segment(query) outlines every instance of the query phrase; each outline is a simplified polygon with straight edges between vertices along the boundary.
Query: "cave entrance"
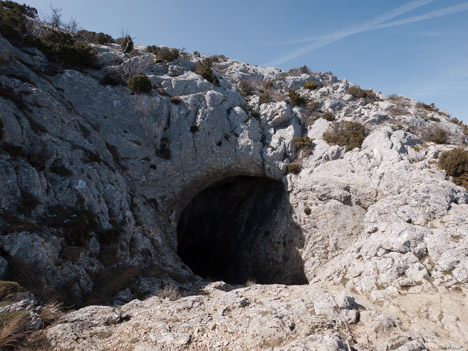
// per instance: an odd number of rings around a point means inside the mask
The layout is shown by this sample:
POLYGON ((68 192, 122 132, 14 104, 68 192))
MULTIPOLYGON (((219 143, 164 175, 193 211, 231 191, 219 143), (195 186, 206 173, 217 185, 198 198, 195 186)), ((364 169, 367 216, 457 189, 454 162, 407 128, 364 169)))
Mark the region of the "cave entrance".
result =
POLYGON ((244 284, 249 280, 264 284, 274 283, 291 284, 306 284, 307 280, 304 274, 302 260, 297 249, 303 245, 303 238, 300 229, 292 219, 292 213, 287 194, 282 183, 266 178, 241 176, 227 178, 208 187, 193 198, 183 211, 177 227, 178 245, 178 254, 182 261, 191 268, 194 273, 207 280, 222 280, 232 284, 244 284))

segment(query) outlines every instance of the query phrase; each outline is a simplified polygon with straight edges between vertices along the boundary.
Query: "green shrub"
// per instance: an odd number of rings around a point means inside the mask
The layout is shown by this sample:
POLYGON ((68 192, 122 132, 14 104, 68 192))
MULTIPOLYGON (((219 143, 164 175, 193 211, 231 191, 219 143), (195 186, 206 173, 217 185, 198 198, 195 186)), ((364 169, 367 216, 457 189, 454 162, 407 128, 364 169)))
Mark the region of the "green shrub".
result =
POLYGON ((44 53, 65 65, 75 67, 92 67, 94 64, 96 55, 96 51, 89 46, 78 41, 71 35, 67 33, 59 31, 48 31, 41 39, 40 48, 44 53))
POLYGON ((304 208, 304 212, 306 215, 310 215, 311 213, 311 208, 310 207, 306 207, 304 208))
POLYGON ((288 91, 289 103, 291 106, 303 106, 307 104, 307 100, 298 93, 297 92, 296 90, 292 89, 291 89, 288 91))
POLYGON ((468 151, 461 146, 456 148, 449 151, 442 152, 440 155, 438 164, 441 169, 445 170, 447 175, 452 176, 452 181, 456 184, 462 186, 468 190, 468 151))
POLYGON ((374 100, 377 98, 375 93, 372 89, 366 90, 361 89, 359 86, 351 86, 346 92, 352 96, 356 98, 364 98, 372 100, 374 100))
POLYGON ((314 81, 308 81, 310 82, 306 82, 303 86, 303 88, 311 90, 314 90, 318 88, 318 83, 314 81))
POLYGON ((260 102, 260 104, 266 104, 272 102, 272 100, 270 94, 266 93, 263 94, 259 96, 260 102))
POLYGON ((303 148, 310 148, 312 145, 312 139, 306 136, 302 137, 295 137, 294 140, 295 145, 298 149, 303 148))
POLYGON ((128 86, 131 91, 136 94, 148 93, 152 90, 152 86, 151 82, 147 76, 145 75, 138 75, 131 77, 129 81, 128 86))
POLYGON ((332 145, 346 146, 346 151, 349 151, 357 147, 360 147, 365 137, 366 132, 365 127, 361 124, 357 122, 344 121, 342 122, 334 122, 329 128, 322 136, 323 140, 332 145))
POLYGON ((157 54, 160 48, 158 46, 154 45, 151 45, 146 47, 146 52, 150 53, 157 54))
POLYGON ((310 73, 310 71, 307 65, 304 65, 299 68, 300 72, 306 74, 310 73))
POLYGON ((34 18, 37 16, 37 11, 35 8, 25 5, 21 5, 12 1, 0 1, 0 34, 15 45, 23 45, 23 39, 27 32, 26 29, 26 16, 34 18))
POLYGON ((200 57, 201 56, 199 52, 198 51, 194 51, 193 54, 194 57, 200 57))
POLYGON ((165 62, 171 62, 179 58, 180 57, 180 53, 178 49, 172 48, 174 49, 164 47, 163 48, 159 48, 159 49, 156 54, 156 58, 158 61, 165 62))
POLYGON ((129 53, 133 50, 134 44, 132 39, 130 35, 127 35, 123 37, 118 39, 116 42, 120 44, 122 49, 124 53, 129 53))
POLYGON ((299 163, 293 162, 294 163, 290 163, 287 165, 288 173, 296 174, 300 173, 301 169, 301 165, 299 163))
POLYGON ((203 61, 198 63, 198 73, 205 79, 211 83, 217 85, 219 85, 219 80, 216 75, 212 69, 212 62, 208 59, 204 59, 203 61))
POLYGON ((116 41, 110 35, 103 33, 102 32, 98 33, 92 31, 84 30, 79 30, 76 35, 78 39, 89 42, 102 45, 110 43, 114 43, 116 41))

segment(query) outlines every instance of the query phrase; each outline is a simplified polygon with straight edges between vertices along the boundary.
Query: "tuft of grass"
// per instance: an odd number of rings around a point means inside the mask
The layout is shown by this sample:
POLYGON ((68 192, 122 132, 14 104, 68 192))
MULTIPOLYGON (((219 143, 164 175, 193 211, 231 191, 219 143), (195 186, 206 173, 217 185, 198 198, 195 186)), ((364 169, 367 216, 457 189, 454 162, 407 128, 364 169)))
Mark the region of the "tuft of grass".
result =
POLYGON ((28 312, 24 311, 12 311, 14 312, 0 313, 0 349, 2 350, 16 347, 26 336, 28 333, 28 328, 31 322, 28 312))
POLYGON ((300 173, 300 172, 302 168, 300 164, 295 162, 294 162, 287 164, 288 173, 296 174, 300 173))
POLYGON ((174 285, 170 284, 165 286, 162 289, 158 290, 157 296, 161 298, 167 298, 172 301, 177 300, 181 298, 181 295, 178 289, 174 285))
POLYGON ((306 207, 304 208, 304 212, 306 215, 310 215, 311 213, 311 208, 310 207, 306 207))

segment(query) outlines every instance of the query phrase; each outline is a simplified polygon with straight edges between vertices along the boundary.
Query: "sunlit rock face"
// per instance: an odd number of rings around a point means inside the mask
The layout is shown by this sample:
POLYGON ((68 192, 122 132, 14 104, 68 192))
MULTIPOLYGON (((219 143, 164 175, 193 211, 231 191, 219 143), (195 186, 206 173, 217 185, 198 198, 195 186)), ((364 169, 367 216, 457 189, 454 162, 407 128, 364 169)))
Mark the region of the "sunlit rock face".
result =
MULTIPOLYGON (((465 294, 468 281, 468 191, 454 184, 437 165, 440 153, 468 142, 462 127, 442 111, 401 96, 388 97, 376 92, 369 98, 350 95, 352 84, 327 73, 298 70, 287 73, 277 69, 258 67, 223 58, 212 64, 220 85, 212 84, 197 73, 197 63, 204 58, 187 54, 171 62, 158 62, 139 45, 140 56, 126 57, 118 45, 96 45, 100 66, 90 69, 58 68, 38 49, 19 49, 0 36, 0 109, 3 133, 0 148, 0 273, 4 279, 18 280, 31 291, 46 294, 55 293, 78 306, 97 303, 121 305, 133 299, 150 297, 173 285, 183 294, 193 294, 214 279, 233 284, 219 283, 209 291, 215 295, 243 283, 337 285, 387 307, 386 312, 404 310, 412 304, 405 301, 393 309, 381 301, 405 294, 465 294), (149 94, 132 94, 126 85, 105 85, 103 79, 110 74, 123 77, 133 64, 146 60, 139 73, 147 74, 154 87, 149 94), (323 134, 336 128, 334 122, 358 122, 366 128, 362 143, 354 148, 327 143, 323 134), (428 141, 427 136, 441 129, 445 131, 444 145, 428 141), (293 102, 292 88, 306 102, 293 102), (305 82, 316 81, 317 89, 304 89, 305 82), (244 80, 252 84, 246 93, 244 80)), ((455 314, 445 309, 440 320, 453 332, 455 314)), ((323 336, 312 342, 342 345, 341 338, 323 336)), ((391 322, 376 325, 376 315, 364 317, 375 329, 391 327, 391 322)), ((463 345, 464 321, 454 334, 463 345)), ((279 330, 285 335, 297 328, 283 323, 279 330)), ((436 337, 428 348, 448 347, 436 337)), ((232 295, 226 301, 249 306, 232 295)), ((356 318, 356 312, 343 312, 345 318, 356 318)), ((282 316, 282 306, 274 314, 282 316)))

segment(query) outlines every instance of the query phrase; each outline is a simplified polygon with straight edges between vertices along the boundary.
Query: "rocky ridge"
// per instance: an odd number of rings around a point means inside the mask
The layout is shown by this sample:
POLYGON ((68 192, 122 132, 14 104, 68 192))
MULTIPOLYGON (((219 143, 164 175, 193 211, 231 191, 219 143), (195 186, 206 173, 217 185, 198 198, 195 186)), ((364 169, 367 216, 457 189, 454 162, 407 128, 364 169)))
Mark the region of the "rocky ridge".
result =
POLYGON ((132 57, 123 53, 119 44, 95 45, 98 66, 88 69, 54 68, 51 60, 36 48, 17 48, 0 36, 0 100, 3 134, 0 151, 1 275, 43 293, 64 292, 64 298, 79 304, 111 303, 114 307, 87 307, 67 315, 46 332, 56 349, 163 350, 186 349, 325 349, 463 349, 468 347, 468 324, 465 317, 468 276, 468 191, 452 183, 436 163, 441 152, 468 142, 464 130, 443 111, 401 96, 356 97, 347 93, 353 85, 330 74, 303 69, 287 73, 277 69, 257 67, 223 57, 212 61, 219 85, 211 84, 197 73, 197 63, 206 58, 187 54, 170 62, 158 62, 138 44, 132 57), (274 212, 277 228, 253 251, 271 275, 270 283, 294 283, 293 273, 301 270, 309 285, 253 285, 244 288, 219 282, 209 284, 198 276, 178 257, 177 227, 184 209, 196 195, 223 179, 237 176, 264 177, 283 182, 288 198, 274 212), (329 111, 337 121, 360 122, 368 131, 361 147, 348 151, 345 146, 329 145, 322 137, 333 123, 322 116, 329 111), (132 94, 125 85, 102 85, 105 76, 123 77, 132 72, 147 74, 154 88, 149 94, 132 94), (317 104, 314 111, 287 100, 291 89, 317 104), (183 297, 175 301, 153 296, 168 286, 175 286, 183 297), (429 132, 440 129, 447 133, 443 145, 424 140, 429 132), (307 136, 314 143, 307 148, 297 148, 295 138, 307 136), (241 88, 244 80, 254 86, 249 94, 241 88), (315 81, 318 89, 305 89, 304 83, 315 81), (287 172, 290 164, 299 165, 296 173, 287 172), (267 103, 261 98, 267 91, 270 95, 267 103))

